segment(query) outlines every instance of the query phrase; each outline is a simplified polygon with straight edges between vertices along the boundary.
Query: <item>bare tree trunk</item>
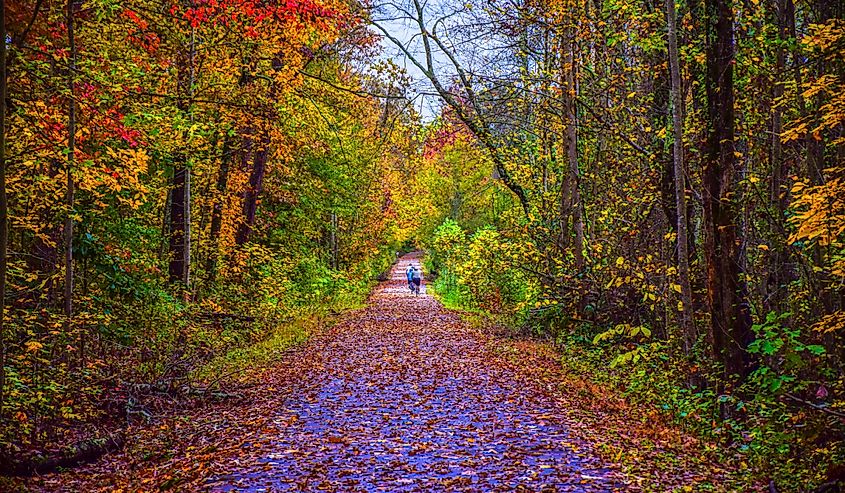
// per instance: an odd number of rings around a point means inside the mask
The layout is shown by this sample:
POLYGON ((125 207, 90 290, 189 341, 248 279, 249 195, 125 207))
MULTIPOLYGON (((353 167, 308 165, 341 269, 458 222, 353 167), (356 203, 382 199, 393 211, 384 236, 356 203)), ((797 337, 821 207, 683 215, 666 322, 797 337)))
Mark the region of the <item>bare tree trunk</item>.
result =
POLYGON ((736 374, 741 380, 749 373, 751 360, 746 349, 753 338, 750 313, 746 295, 746 287, 743 279, 741 242, 737 232, 737 216, 734 204, 735 198, 732 186, 736 172, 733 68, 734 60, 734 19, 731 0, 706 0, 707 44, 707 68, 706 87, 710 128, 707 143, 707 156, 703 172, 704 195, 705 248, 707 263, 707 286, 711 315, 710 332, 715 360, 724 365, 725 377, 729 379, 736 374))
POLYGON ((170 249, 171 257, 169 265, 169 273, 171 282, 181 282, 187 286, 189 278, 189 258, 188 253, 189 245, 187 224, 188 216, 187 209, 190 205, 188 187, 189 173, 183 156, 179 156, 180 161, 174 170, 172 185, 170 213, 170 249))
POLYGON ((671 85, 674 181, 676 209, 678 254, 677 258, 681 300, 679 320, 683 338, 684 352, 688 355, 697 337, 690 314, 692 309, 692 293, 690 279, 687 221, 686 188, 683 140, 683 125, 681 89, 681 78, 677 37, 675 0, 665 0, 667 13, 668 35, 668 49, 671 85))
POLYGON ((4 419, 5 391, 5 382, 6 378, 5 371, 6 349, 5 318, 6 281, 8 230, 8 208, 6 192, 6 165, 5 158, 6 128, 7 58, 7 50, 5 20, 5 0, 0 0, 0 52, 0 420, 4 419))
POLYGON ((584 235, 583 212, 580 193, 580 176, 577 143, 578 139, 577 128, 577 117, 576 100, 577 96, 575 54, 576 43, 574 28, 567 26, 565 37, 562 41, 561 61, 566 60, 561 69, 565 75, 565 86, 562 90, 566 114, 566 138, 567 160, 568 164, 567 177, 564 181, 568 183, 566 194, 561 193, 561 200, 568 200, 568 208, 572 218, 572 226, 575 236, 575 241, 573 246, 576 268, 580 273, 584 268, 584 235))
MULTIPOLYGON (((775 48, 775 69, 772 84, 771 125, 771 142, 769 154, 769 162, 771 169, 770 201, 775 211, 772 228, 774 232, 785 233, 785 213, 788 202, 788 193, 784 185, 787 172, 787 164, 784 160, 783 146, 781 140, 783 129, 782 112, 779 102, 784 96, 784 85, 780 78, 784 74, 786 65, 784 43, 787 39, 787 22, 790 0, 772 0, 779 42, 775 48)), ((774 247, 768 254, 768 272, 765 287, 764 307, 766 312, 774 310, 781 311, 784 298, 784 291, 781 287, 788 277, 785 269, 788 253, 780 241, 774 243, 774 247)))
POLYGON ((269 135, 263 134, 258 148, 254 153, 252 171, 251 169, 249 185, 245 193, 243 206, 244 220, 239 227, 236 239, 236 245, 243 245, 249 241, 254 226, 258 203, 258 199, 263 189, 263 184, 269 152, 269 135))
MULTIPOLYGON (((190 169, 187 162, 187 156, 181 151, 175 156, 172 183, 170 226, 170 253, 169 276, 171 282, 181 282, 186 288, 190 283, 190 209, 191 205, 190 186, 190 169)), ((183 46, 177 55, 177 107, 180 112, 187 113, 191 111, 194 74, 194 34, 192 30, 189 46, 183 46)))
POLYGON ((191 168, 186 166, 184 176, 184 247, 182 253, 182 261, 184 266, 184 275, 183 282, 187 287, 190 283, 191 246, 191 203, 191 168))
MULTIPOLYGON (((779 43, 775 49, 775 74, 772 89, 771 145, 770 162, 772 170, 772 177, 770 193, 770 199, 779 213, 780 220, 785 206, 783 190, 782 190, 784 174, 781 134, 783 130, 782 117, 782 111, 777 103, 784 96, 784 85, 780 78, 783 74, 785 67, 785 56, 784 47, 779 43)), ((786 0, 773 0, 776 18, 778 37, 778 42, 786 41, 786 0)))
POLYGON ((219 237, 222 225, 223 204, 228 184, 229 170, 232 153, 232 137, 228 135, 224 139, 220 164, 216 186, 216 197, 213 205, 210 229, 210 240, 212 244, 207 269, 210 282, 215 279, 217 270, 217 263, 219 256, 219 237))
POLYGON ((331 212, 331 227, 330 234, 331 252, 332 256, 331 259, 331 263, 332 269, 337 270, 338 268, 338 243, 337 239, 338 219, 336 212, 331 212))
MULTIPOLYGON (((76 5, 75 0, 67 0, 67 23, 70 58, 68 73, 68 88, 69 92, 68 113, 68 150, 66 168, 66 214, 64 230, 65 264, 64 295, 64 311, 66 327, 70 329, 73 313, 73 230, 74 226, 73 217, 74 198, 75 186, 72 174, 75 164, 76 124, 77 124, 75 92, 76 51, 74 17, 76 5)), ((84 359, 84 352, 80 357, 84 359)))
MULTIPOLYGON (((38 212, 38 224, 46 224, 46 235, 50 239, 46 240, 38 235, 34 236, 29 246, 29 253, 26 257, 29 270, 37 273, 39 282, 44 282, 41 292, 35 291, 28 294, 40 307, 42 299, 50 309, 57 308, 57 298, 55 278, 56 268, 59 263, 57 245, 61 244, 62 240, 60 230, 53 222, 55 218, 56 212, 52 207, 38 212)), ((58 163, 51 162, 39 171, 54 179, 58 176, 58 163)))
POLYGON ((166 189, 165 203, 162 212, 162 219, 160 229, 160 233, 163 240, 159 246, 158 251, 160 261, 161 260, 168 259, 170 246, 169 244, 170 232, 170 225, 172 202, 172 196, 173 192, 171 179, 171 186, 166 189))
MULTIPOLYGON (((571 176, 567 166, 566 171, 562 172, 560 193, 559 202, 559 226, 560 230, 558 244, 559 248, 563 251, 569 248, 571 242, 570 229, 570 223, 572 204, 572 183, 571 176)), ((565 138, 560 138, 560 156, 562 161, 563 156, 567 151, 566 146, 569 141, 565 138)))

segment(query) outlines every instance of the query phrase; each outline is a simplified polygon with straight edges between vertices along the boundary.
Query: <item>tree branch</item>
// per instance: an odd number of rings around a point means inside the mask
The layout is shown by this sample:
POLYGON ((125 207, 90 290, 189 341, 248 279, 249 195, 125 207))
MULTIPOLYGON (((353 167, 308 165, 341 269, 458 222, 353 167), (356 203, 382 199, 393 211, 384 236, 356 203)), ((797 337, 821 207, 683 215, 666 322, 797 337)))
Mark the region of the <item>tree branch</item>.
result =
POLYGON ((530 206, 525 190, 512 179, 504 164, 504 160, 498 145, 484 121, 478 100, 467 75, 451 51, 447 49, 440 39, 430 33, 425 26, 422 7, 417 0, 414 0, 417 15, 412 18, 419 28, 424 49, 425 63, 421 62, 407 47, 381 25, 374 21, 370 23, 375 27, 403 53, 430 81, 439 95, 455 112, 458 118, 478 139, 490 154, 499 177, 508 189, 516 195, 527 216, 530 206), (445 89, 435 73, 431 40, 448 57, 458 72, 461 83, 469 98, 475 114, 474 119, 451 92, 445 89))

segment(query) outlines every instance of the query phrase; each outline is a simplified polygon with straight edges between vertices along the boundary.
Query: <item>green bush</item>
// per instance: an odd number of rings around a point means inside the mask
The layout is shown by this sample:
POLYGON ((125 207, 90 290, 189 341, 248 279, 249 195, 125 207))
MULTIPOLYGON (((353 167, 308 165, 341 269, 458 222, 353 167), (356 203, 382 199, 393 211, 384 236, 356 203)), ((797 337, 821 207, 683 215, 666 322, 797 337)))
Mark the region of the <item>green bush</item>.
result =
POLYGON ((435 231, 426 264, 430 271, 437 274, 435 289, 448 306, 480 309, 510 317, 523 318, 529 307, 536 298, 538 289, 535 281, 518 268, 514 259, 520 254, 520 250, 492 226, 483 227, 469 237, 457 223, 447 218, 435 231))

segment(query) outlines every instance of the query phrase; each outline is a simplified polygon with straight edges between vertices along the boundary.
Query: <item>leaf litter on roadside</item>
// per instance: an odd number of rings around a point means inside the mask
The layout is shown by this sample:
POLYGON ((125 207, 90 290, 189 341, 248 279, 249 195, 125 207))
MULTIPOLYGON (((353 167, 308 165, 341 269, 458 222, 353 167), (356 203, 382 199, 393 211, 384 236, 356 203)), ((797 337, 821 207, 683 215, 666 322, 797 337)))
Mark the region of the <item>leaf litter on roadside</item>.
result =
MULTIPOLYGON (((429 296, 408 294, 402 276, 407 256, 394 267, 392 278, 376 289, 365 308, 348 313, 264 373, 240 403, 223 402, 166 419, 158 427, 138 428, 135 441, 123 452, 76 471, 45 476, 30 485, 37 490, 135 491, 142 490, 279 491, 384 491, 407 492, 448 491, 626 491, 642 489, 676 489, 696 480, 682 470, 673 475, 658 473, 646 479, 620 464, 607 451, 619 428, 602 429, 602 421, 625 407, 621 400, 603 399, 609 409, 588 409, 593 403, 581 402, 559 389, 568 377, 560 374, 558 361, 540 344, 500 340, 492 331, 477 330, 429 296), (517 349, 504 355, 497 348, 509 344, 517 349)), ((611 420, 617 424, 626 417, 622 414, 611 420)), ((620 450, 636 449, 636 443, 620 450)))

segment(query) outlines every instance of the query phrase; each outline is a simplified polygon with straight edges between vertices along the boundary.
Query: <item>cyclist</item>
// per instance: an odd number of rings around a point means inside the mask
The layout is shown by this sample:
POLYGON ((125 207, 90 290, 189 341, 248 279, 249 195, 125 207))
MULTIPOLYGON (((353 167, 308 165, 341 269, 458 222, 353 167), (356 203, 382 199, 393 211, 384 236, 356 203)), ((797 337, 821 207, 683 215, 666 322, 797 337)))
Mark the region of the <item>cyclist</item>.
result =
POLYGON ((414 265, 409 263, 408 267, 405 272, 409 288, 412 293, 415 291, 415 288, 413 280, 414 278, 414 265))
POLYGON ((417 269, 416 267, 413 267, 412 277, 413 289, 415 294, 419 296, 421 281, 421 269, 417 269))

